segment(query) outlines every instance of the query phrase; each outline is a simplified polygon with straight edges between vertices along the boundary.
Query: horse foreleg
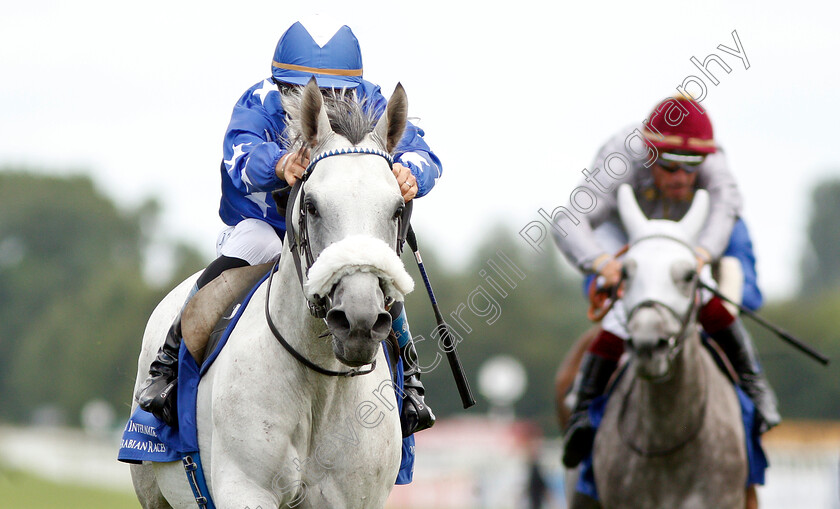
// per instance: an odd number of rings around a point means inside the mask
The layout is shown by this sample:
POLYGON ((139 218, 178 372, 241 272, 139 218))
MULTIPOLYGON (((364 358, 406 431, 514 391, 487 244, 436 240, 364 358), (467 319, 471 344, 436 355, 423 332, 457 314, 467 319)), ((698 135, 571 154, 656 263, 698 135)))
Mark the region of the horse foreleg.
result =
POLYGON ((134 464, 130 465, 130 469, 133 486, 139 502, 143 509, 172 509, 172 507, 167 501, 163 495, 158 484, 154 470, 151 464, 147 463, 143 464, 134 464))
POLYGON ((591 343, 597 335, 601 327, 596 325, 588 330, 578 338, 573 346, 567 353, 557 371, 555 379, 555 393, 556 415, 560 430, 564 430, 568 421, 570 415, 570 411, 565 404, 565 398, 573 384, 583 356, 591 343))
MULTIPOLYGON (((282 500, 271 486, 263 486, 254 480, 255 474, 248 475, 235 465, 230 464, 222 469, 217 470, 214 465, 214 476, 217 476, 213 488, 215 506, 222 508, 257 508, 300 507, 299 501, 293 500, 282 500)), ((284 494, 280 488, 280 494, 284 494)))

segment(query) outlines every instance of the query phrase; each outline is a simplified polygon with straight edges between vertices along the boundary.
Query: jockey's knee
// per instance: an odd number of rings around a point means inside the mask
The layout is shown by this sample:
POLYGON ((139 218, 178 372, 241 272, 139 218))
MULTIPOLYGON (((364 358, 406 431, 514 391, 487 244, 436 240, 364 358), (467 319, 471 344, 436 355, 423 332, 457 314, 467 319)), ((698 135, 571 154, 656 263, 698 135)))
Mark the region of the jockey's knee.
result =
POLYGON ((282 241, 273 227, 263 221, 255 219, 245 219, 236 225, 225 230, 220 235, 217 244, 217 251, 220 256, 242 259, 252 266, 270 262, 276 260, 282 249, 282 241))
POLYGON ((611 361, 618 362, 624 351, 624 340, 620 337, 603 329, 601 329, 589 347, 588 352, 611 361))
POLYGON ((248 262, 240 258, 221 256, 208 265, 196 282, 196 289, 201 289, 228 269, 243 267, 249 265, 248 262))

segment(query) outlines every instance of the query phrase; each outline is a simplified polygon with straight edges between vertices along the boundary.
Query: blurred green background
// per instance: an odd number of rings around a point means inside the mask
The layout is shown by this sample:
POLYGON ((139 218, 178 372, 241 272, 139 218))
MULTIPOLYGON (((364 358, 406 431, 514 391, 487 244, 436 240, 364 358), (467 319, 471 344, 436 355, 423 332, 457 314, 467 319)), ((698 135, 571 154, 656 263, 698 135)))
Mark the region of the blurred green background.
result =
POLYGON ((37 509, 45 508, 82 509, 98 508, 119 509, 137 509, 139 505, 134 494, 123 491, 111 491, 98 488, 88 488, 68 483, 59 483, 45 480, 28 473, 17 471, 8 471, 0 470, 0 494, 4 508, 37 509))
MULTIPOLYGON (((59 177, 11 169, 0 171, 0 336, 0 423, 81 425, 84 405, 94 400, 107 402, 121 418, 127 417, 142 332, 152 308, 173 285, 207 264, 192 247, 173 242, 163 271, 147 265, 150 259, 160 260, 149 243, 148 232, 154 228, 158 207, 151 201, 133 210, 123 210, 84 176, 59 177)), ((475 390, 480 365, 494 355, 507 354, 521 361, 528 375, 528 391, 515 405, 516 415, 537 421, 546 433, 554 433, 552 385, 557 365, 573 341, 588 327, 579 276, 552 251, 537 255, 514 232, 500 227, 490 233, 464 266, 455 270, 446 262, 445 247, 435 243, 433 233, 418 231, 420 247, 444 316, 463 340, 458 349, 475 390), (493 265, 505 272, 509 281, 492 269, 493 265)), ((766 303, 761 315, 834 358, 840 358, 840 335, 835 324, 840 312, 840 219, 840 182, 824 182, 815 189, 809 230, 810 248, 801 265, 801 291, 788 300, 766 303)), ((775 338, 771 333, 746 320, 756 339, 766 369, 777 390, 786 418, 833 419, 840 415, 840 388, 835 369, 822 367, 775 338)), ((433 314, 410 252, 402 257, 417 281, 417 290, 408 296, 409 317, 422 363, 430 366, 438 353, 433 314)), ((463 412, 445 361, 423 376, 440 418, 463 412)), ((488 406, 478 392, 478 411, 488 406)))

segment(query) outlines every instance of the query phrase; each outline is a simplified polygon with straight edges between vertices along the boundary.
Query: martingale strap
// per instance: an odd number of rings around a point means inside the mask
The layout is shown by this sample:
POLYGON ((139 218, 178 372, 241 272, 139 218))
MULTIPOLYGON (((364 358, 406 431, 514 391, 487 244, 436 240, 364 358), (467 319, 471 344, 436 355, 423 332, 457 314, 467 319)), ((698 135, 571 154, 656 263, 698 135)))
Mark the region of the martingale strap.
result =
POLYGON ((265 301, 265 314, 268 325, 272 333, 278 341, 292 356, 306 367, 323 375, 332 376, 351 377, 368 374, 374 371, 376 364, 376 359, 371 362, 368 369, 364 370, 355 368, 344 371, 335 371, 324 368, 312 362, 295 349, 292 345, 287 342, 274 324, 270 314, 270 309, 269 300, 273 276, 278 269, 279 260, 272 269, 268 280, 265 301))

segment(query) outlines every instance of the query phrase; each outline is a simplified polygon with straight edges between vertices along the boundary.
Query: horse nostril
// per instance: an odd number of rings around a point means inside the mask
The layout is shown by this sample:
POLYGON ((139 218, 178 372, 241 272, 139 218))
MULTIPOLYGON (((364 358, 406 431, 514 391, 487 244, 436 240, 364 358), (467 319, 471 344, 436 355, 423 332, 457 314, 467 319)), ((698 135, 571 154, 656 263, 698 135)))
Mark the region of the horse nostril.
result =
POLYGON ((327 314, 326 321, 331 331, 336 332, 344 332, 345 334, 349 333, 350 327, 349 321, 344 311, 339 309, 331 309, 327 314))
POLYGON ((383 338, 387 337, 390 332, 392 325, 392 319, 390 313, 386 312, 383 312, 378 314, 376 321, 375 321, 371 330, 372 332, 372 336, 376 338, 383 338))

